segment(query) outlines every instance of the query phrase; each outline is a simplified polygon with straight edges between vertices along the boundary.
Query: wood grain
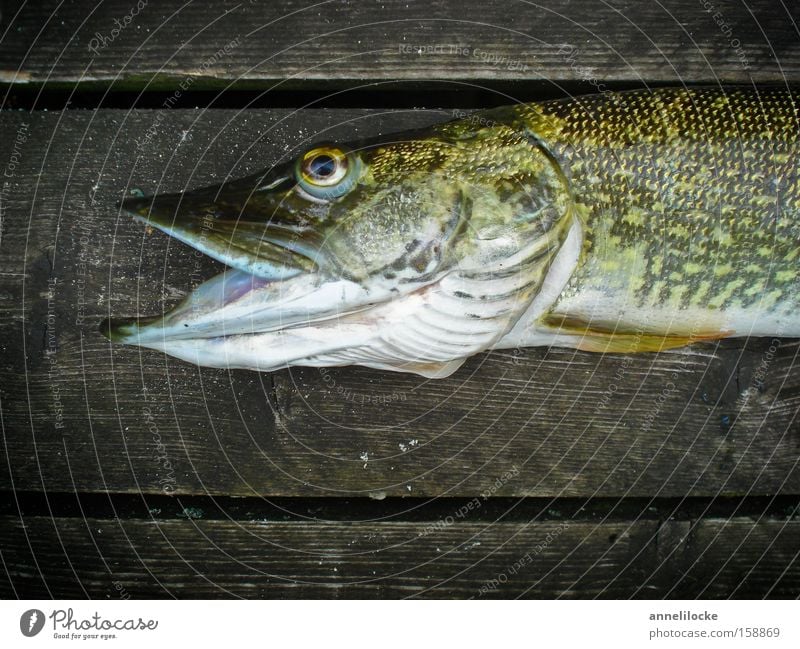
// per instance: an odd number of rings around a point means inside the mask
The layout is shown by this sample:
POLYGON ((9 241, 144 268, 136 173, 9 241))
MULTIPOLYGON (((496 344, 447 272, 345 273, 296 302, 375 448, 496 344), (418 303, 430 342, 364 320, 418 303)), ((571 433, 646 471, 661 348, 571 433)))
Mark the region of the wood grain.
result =
POLYGON ((241 88, 329 90, 377 82, 385 93, 405 82, 447 80, 468 93, 470 86, 514 80, 512 94, 530 84, 556 93, 562 84, 633 83, 783 82, 800 74, 800 41, 794 26, 800 17, 796 4, 763 0, 734 3, 668 0, 662 2, 558 0, 546 3, 425 0, 387 0, 375 3, 346 0, 311 1, 171 0, 150 3, 134 16, 135 1, 110 0, 90 5, 77 1, 9 2, 0 22, 0 78, 7 83, 147 90, 179 87, 188 79, 193 90, 234 85, 241 88))
POLYGON ((149 233, 115 210, 114 203, 135 187, 147 193, 194 187, 261 169, 310 139, 363 136, 448 119, 448 111, 106 111, 1 113, 0 137, 13 145, 3 192, 3 225, 0 252, 0 394, 5 441, 0 488, 37 491, 302 496, 549 496, 702 496, 800 493, 800 429, 796 417, 800 400, 800 373, 796 370, 797 340, 735 342, 658 355, 604 356, 557 349, 518 350, 478 356, 448 380, 436 381, 360 368, 282 371, 270 374, 200 369, 155 352, 109 344, 96 330, 106 316, 159 312, 220 268, 159 233, 149 233))
POLYGON ((564 521, 480 524, 465 522, 433 530, 431 523, 284 523, 248 521, 186 521, 31 518, 22 527, 15 518, 0 519, 0 545, 9 579, 0 592, 4 598, 21 593, 33 598, 193 598, 216 597, 276 598, 312 597, 335 598, 512 598, 735 598, 794 597, 800 586, 800 563, 797 546, 798 521, 732 519, 728 520, 592 522, 564 521))

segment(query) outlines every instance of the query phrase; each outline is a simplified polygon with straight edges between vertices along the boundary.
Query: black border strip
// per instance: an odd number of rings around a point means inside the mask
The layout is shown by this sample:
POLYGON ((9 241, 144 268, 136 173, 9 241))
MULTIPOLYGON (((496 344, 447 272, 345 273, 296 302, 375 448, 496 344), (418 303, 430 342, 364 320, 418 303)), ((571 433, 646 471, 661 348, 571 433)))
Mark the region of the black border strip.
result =
POLYGON ((14 492, 0 492, 0 516, 72 518, 76 517, 171 520, 183 519, 287 522, 294 521, 436 522, 454 520, 518 522, 572 520, 600 521, 663 520, 693 520, 699 518, 742 518, 786 520, 800 517, 800 495, 769 496, 656 498, 639 497, 565 498, 530 497, 418 498, 391 497, 380 500, 362 497, 346 498, 283 497, 177 496, 142 494, 126 494, 14 492))
MULTIPOLYGON (((122 86, 76 87, 65 84, 0 84, 3 109, 48 110, 105 108, 112 109, 224 108, 231 109, 258 108, 363 108, 367 109, 454 108, 489 108, 517 102, 529 102, 596 93, 596 87, 582 81, 554 82, 543 80, 525 82, 488 80, 456 84, 446 80, 381 82, 345 81, 333 85, 316 82, 293 87, 278 86, 273 91, 268 87, 245 89, 234 86, 223 89, 190 90, 176 95, 174 88, 162 88, 146 90, 122 86)), ((613 91, 635 90, 676 84, 623 82, 607 81, 603 87, 613 91)))

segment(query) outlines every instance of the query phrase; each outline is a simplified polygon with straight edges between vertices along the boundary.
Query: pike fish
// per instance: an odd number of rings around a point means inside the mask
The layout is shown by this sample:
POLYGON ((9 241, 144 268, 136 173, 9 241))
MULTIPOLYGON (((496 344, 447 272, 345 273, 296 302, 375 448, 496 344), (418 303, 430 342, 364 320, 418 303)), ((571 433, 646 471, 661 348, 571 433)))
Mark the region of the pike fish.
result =
POLYGON ((137 219, 228 265, 227 271, 201 285, 173 310, 157 317, 107 320, 100 328, 112 341, 152 348, 199 365, 269 371, 290 366, 338 366, 354 364, 433 377, 447 377, 470 356, 488 350, 553 345, 597 352, 652 352, 729 337, 800 336, 800 128, 798 104, 790 89, 671 88, 595 95, 505 107, 478 112, 422 130, 345 143, 324 142, 265 172, 196 191, 125 200, 121 206, 137 219))

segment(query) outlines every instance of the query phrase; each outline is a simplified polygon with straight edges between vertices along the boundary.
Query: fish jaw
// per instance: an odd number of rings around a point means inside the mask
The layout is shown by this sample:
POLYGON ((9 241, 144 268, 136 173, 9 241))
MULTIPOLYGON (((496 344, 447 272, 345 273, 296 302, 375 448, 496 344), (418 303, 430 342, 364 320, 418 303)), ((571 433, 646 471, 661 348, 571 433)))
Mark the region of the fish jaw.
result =
POLYGON ((159 319, 110 321, 102 329, 114 340, 157 350, 201 366, 271 371, 293 366, 337 366, 357 364, 378 369, 412 373, 429 378, 442 378, 454 372, 468 357, 493 347, 515 324, 547 281, 548 268, 572 230, 557 227, 550 237, 538 237, 518 246, 518 240, 494 241, 491 250, 516 249, 515 255, 490 259, 491 255, 462 261, 461 267, 442 273, 399 294, 395 286, 378 282, 363 284, 340 278, 332 279, 320 274, 304 275, 281 281, 271 281, 230 270, 198 287, 180 306, 159 319))
MULTIPOLYGON (((447 288, 448 278, 443 278, 414 293, 342 315, 294 322, 292 326, 209 337, 140 336, 135 343, 201 366, 235 369, 246 369, 267 372, 294 366, 324 367, 357 364, 379 369, 418 374, 427 378, 443 378, 457 369, 467 357, 485 349, 507 325, 494 320, 492 307, 484 308, 483 318, 478 315, 479 309, 470 309, 470 318, 458 317, 457 310, 460 301, 454 299, 447 288)), ((234 321, 238 328, 243 322, 239 319, 234 321)))
POLYGON ((231 267, 252 275, 273 280, 281 280, 317 270, 319 251, 309 240, 316 240, 315 234, 278 222, 273 205, 261 205, 251 199, 259 183, 245 179, 231 186, 206 187, 192 192, 128 198, 120 202, 120 207, 138 222, 156 229, 231 267))
POLYGON ((319 274, 300 275, 281 281, 275 281, 251 275, 235 269, 230 269, 199 286, 179 306, 160 316, 141 318, 118 318, 106 320, 101 326, 101 332, 114 342, 145 346, 184 340, 208 340, 227 336, 260 334, 289 328, 306 326, 331 319, 335 320, 391 299, 391 292, 380 286, 369 288, 348 280, 327 278, 319 274))

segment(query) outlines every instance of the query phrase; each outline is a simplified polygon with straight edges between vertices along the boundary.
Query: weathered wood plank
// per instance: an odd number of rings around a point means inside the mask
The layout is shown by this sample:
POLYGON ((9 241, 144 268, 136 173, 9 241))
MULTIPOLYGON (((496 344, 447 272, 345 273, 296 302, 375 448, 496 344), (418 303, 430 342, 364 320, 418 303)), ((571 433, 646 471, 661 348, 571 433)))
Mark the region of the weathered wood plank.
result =
POLYGON ((583 522, 471 523, 443 526, 425 523, 289 523, 225 521, 179 521, 37 518, 26 518, 24 527, 14 518, 0 519, 0 547, 10 581, 0 587, 3 596, 76 598, 247 597, 399 598, 404 597, 650 598, 795 597, 800 590, 800 563, 797 543, 800 521, 705 520, 680 522, 583 522))
POLYGON ((448 380, 438 381, 359 368, 284 371, 271 374, 200 369, 154 352, 109 344, 95 329, 107 314, 152 313, 173 302, 220 267, 158 233, 147 233, 112 206, 131 186, 150 192, 182 189, 253 171, 275 161, 288 148, 309 139, 371 134, 446 118, 447 112, 290 111, 71 111, 67 113, 1 113, 0 135, 14 150, 0 164, 6 165, 0 250, 0 392, 4 446, 0 489, 294 496, 327 495, 407 495, 658 496, 800 493, 798 405, 800 394, 796 341, 733 343, 659 355, 602 356, 553 348, 479 355, 448 380))
POLYGON ((743 3, 725 3, 702 0, 667 0, 663 2, 560 0, 545 3, 424 0, 386 0, 382 2, 287 0, 272 2, 197 0, 188 4, 180 0, 145 3, 139 11, 131 0, 108 0, 91 6, 77 0, 24 3, 18 0, 4 11, 0 25, 0 79, 13 83, 83 84, 96 87, 175 88, 185 82, 193 89, 223 87, 230 82, 239 87, 328 88, 365 82, 452 80, 539 82, 541 88, 572 82, 676 83, 681 82, 783 82, 800 78, 800 42, 795 27, 800 16, 794 3, 754 0, 743 3))

